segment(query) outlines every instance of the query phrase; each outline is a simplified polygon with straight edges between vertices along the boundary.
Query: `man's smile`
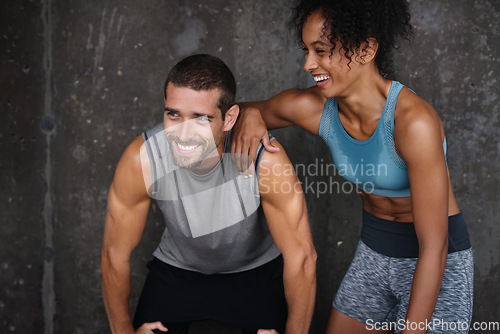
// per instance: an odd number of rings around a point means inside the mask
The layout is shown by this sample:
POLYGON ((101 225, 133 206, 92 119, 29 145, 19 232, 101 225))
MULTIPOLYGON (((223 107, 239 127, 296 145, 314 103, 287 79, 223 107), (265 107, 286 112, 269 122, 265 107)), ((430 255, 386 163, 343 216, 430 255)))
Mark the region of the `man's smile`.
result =
POLYGON ((184 145, 178 142, 175 142, 177 148, 180 154, 190 154, 194 152, 195 150, 201 146, 200 144, 190 145, 184 145))

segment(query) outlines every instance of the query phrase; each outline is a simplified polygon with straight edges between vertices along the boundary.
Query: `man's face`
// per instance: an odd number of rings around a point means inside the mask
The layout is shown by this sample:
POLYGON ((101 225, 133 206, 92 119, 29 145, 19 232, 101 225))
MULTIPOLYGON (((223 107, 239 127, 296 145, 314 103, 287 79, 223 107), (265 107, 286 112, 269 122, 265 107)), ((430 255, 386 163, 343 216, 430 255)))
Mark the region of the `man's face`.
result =
POLYGON ((217 105, 221 92, 217 89, 206 91, 197 91, 184 87, 177 87, 170 83, 167 86, 166 94, 164 120, 164 125, 166 136, 171 148, 175 162, 179 167, 192 170, 202 170, 212 167, 218 160, 223 149, 224 131, 224 123, 221 112, 217 105))

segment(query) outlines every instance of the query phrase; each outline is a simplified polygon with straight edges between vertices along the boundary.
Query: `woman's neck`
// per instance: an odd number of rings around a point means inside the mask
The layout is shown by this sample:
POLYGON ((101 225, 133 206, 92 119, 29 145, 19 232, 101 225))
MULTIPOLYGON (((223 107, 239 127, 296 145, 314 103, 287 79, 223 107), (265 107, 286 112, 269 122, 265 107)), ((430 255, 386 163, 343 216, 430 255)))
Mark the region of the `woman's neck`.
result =
POLYGON ((363 123, 366 121, 371 122, 374 118, 378 119, 381 115, 392 83, 393 82, 384 78, 377 72, 376 75, 368 75, 358 78, 349 91, 351 91, 344 96, 337 97, 338 104, 340 113, 351 122, 356 123, 363 123))

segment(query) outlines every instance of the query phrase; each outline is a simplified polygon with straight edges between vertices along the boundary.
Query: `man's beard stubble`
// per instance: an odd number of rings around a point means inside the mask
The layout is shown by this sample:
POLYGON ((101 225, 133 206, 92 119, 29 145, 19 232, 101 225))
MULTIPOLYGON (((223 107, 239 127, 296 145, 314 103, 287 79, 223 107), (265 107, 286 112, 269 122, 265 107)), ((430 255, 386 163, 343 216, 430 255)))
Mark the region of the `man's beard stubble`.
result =
MULTIPOLYGON (((221 139, 218 144, 214 139, 209 140, 205 140, 199 137, 197 138, 193 138, 187 141, 182 141, 173 133, 168 133, 166 134, 168 145, 169 143, 171 149, 174 162, 178 167, 192 171, 196 170, 219 146, 221 139), (178 148, 176 142, 184 146, 191 146, 193 145, 200 146, 194 149, 199 152, 193 152, 193 154, 185 155, 179 153, 178 148)), ((218 160, 218 154, 217 157, 218 160)))

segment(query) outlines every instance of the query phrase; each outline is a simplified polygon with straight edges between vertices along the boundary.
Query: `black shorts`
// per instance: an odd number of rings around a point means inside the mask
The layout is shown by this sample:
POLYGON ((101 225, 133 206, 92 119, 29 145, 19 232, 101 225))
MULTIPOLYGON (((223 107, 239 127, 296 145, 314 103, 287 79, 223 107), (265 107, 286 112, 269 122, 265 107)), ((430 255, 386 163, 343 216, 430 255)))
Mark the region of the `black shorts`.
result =
POLYGON ((146 322, 160 321, 169 329, 168 333, 187 333, 187 327, 190 322, 202 320, 214 320, 242 328, 245 333, 254 333, 259 329, 275 329, 280 333, 284 333, 287 319, 287 304, 284 293, 283 278, 283 260, 280 256, 270 262, 259 267, 238 273, 208 275, 171 266, 155 258, 148 265, 149 271, 137 307, 134 319, 134 327, 137 328, 146 322))

